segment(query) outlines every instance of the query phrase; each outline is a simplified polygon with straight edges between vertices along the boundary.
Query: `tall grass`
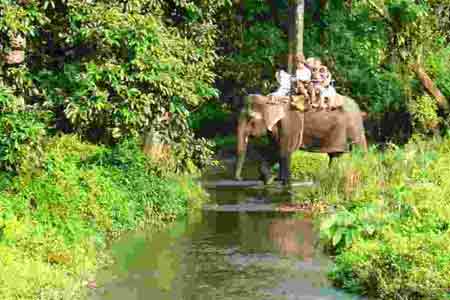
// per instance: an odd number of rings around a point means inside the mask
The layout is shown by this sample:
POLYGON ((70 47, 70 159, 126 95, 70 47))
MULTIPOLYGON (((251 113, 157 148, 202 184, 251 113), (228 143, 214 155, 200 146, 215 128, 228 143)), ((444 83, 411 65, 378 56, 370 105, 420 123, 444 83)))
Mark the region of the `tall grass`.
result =
MULTIPOLYGON (((329 169, 323 167, 315 176, 320 184, 316 188, 298 196, 314 201, 325 201, 335 208, 333 213, 324 214, 321 219, 321 235, 325 248, 336 257, 336 263, 329 275, 336 285, 355 292, 372 295, 382 299, 449 299, 450 281, 450 138, 437 138, 428 142, 415 137, 411 142, 403 147, 392 145, 385 151, 379 151, 373 146, 367 154, 359 153, 344 156, 329 169)), ((293 165, 302 165, 301 160, 297 159, 293 165)))

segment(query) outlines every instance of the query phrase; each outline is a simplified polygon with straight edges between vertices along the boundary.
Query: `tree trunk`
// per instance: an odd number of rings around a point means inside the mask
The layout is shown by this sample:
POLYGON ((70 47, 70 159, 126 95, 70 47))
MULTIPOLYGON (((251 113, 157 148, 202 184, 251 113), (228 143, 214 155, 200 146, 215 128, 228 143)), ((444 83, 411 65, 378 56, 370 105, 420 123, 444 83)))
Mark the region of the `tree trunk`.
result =
POLYGON ((427 92, 435 98, 438 104, 441 109, 448 110, 449 106, 447 100, 426 72, 424 68, 421 65, 417 64, 413 66, 413 69, 416 74, 427 92))
POLYGON ((324 47, 327 43, 327 36, 325 31, 326 29, 321 16, 328 8, 328 4, 329 4, 328 0, 319 0, 320 5, 318 11, 318 22, 321 28, 320 33, 320 45, 324 47))
POLYGON ((313 17, 314 21, 318 24, 320 24, 322 20, 321 16, 322 12, 323 12, 328 9, 328 4, 329 4, 328 0, 316 0, 318 4, 314 8, 314 12, 313 17))
POLYGON ((300 54, 303 54, 303 44, 304 22, 304 0, 290 0, 289 5, 289 44, 288 67, 288 72, 292 74, 295 73, 296 68, 295 63, 295 57, 300 54))
POLYGON ((270 6, 273 20, 276 26, 279 26, 280 24, 280 22, 278 10, 276 3, 276 0, 266 0, 268 5, 270 6))

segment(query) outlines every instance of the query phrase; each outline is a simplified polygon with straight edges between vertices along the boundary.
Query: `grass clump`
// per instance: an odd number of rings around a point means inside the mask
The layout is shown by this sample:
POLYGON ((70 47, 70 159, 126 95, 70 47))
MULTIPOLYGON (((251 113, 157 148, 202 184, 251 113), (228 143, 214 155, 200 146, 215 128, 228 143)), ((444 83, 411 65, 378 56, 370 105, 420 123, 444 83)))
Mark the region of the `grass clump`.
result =
POLYGON ((344 156, 334 164, 330 170, 323 169, 316 175, 320 184, 305 195, 311 201, 326 201, 334 208, 333 212, 323 215, 321 223, 321 237, 326 249, 336 257, 336 263, 329 275, 337 286, 359 293, 366 294, 383 299, 449 299, 450 283, 450 200, 450 183, 448 179, 450 175, 450 138, 437 138, 431 141, 425 141, 419 138, 413 138, 411 142, 403 147, 391 145, 384 152, 372 147, 367 154, 359 153, 344 156))
POLYGON ((135 141, 126 141, 113 148, 109 148, 82 143, 74 135, 51 139, 46 146, 45 156, 42 169, 32 177, 24 175, 12 176, 3 173, 0 177, 2 182, 9 182, 0 186, 0 295, 0 299, 74 299, 83 298, 84 281, 89 279, 98 267, 109 260, 100 252, 106 245, 107 241, 125 231, 146 225, 158 226, 186 214, 198 201, 188 201, 202 198, 201 189, 192 181, 186 177, 175 178, 161 170, 144 155, 135 141))
POLYGON ((291 171, 293 176, 297 179, 308 180, 312 180, 317 179, 321 171, 325 168, 327 168, 329 158, 326 154, 320 153, 309 152, 301 151, 297 151, 292 155, 291 162, 291 171))

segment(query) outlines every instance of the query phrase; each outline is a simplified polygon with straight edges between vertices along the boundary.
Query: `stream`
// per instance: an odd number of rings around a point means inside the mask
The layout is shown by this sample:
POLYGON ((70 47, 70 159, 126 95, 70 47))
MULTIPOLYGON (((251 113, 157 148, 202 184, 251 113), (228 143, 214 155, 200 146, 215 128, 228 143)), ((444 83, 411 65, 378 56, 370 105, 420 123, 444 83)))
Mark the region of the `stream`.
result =
MULTIPOLYGON (((256 184, 237 187, 224 186, 216 187, 206 184, 211 200, 196 220, 181 220, 158 232, 137 232, 124 237, 114 244, 111 250, 115 259, 115 264, 97 275, 97 287, 90 296, 90 300, 179 300, 223 300, 307 300, 362 299, 333 288, 326 275, 332 263, 328 257, 321 252, 318 246, 318 234, 315 229, 314 222, 310 217, 297 213, 277 212, 270 208, 275 203, 281 203, 289 197, 290 193, 276 188, 268 189, 256 184)), ((231 176, 228 169, 216 169, 211 171, 204 177, 204 182, 217 182, 231 176)), ((255 168, 247 168, 245 174, 246 178, 255 178, 255 168)), ((308 188, 308 184, 303 184, 295 188, 308 188)))

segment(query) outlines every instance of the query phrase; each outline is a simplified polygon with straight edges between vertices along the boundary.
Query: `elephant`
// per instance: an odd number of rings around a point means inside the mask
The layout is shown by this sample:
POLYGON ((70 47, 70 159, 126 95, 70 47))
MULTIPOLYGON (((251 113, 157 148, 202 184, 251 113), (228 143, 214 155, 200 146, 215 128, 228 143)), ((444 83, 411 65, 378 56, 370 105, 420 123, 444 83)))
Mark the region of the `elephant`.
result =
POLYGON ((328 154, 331 163, 333 159, 348 151, 353 144, 361 147, 363 151, 367 152, 367 143, 363 123, 363 113, 353 99, 339 95, 343 100, 344 105, 340 109, 329 111, 318 111, 293 109, 289 100, 273 105, 273 100, 269 96, 257 95, 249 95, 244 97, 243 106, 240 110, 237 126, 237 156, 234 174, 235 180, 242 180, 241 174, 246 155, 249 137, 259 137, 268 135, 272 142, 272 148, 268 160, 262 162, 259 170, 263 181, 266 185, 271 179, 271 166, 279 161, 279 175, 282 185, 288 185, 291 179, 290 166, 290 156, 296 150, 317 151, 328 154))

